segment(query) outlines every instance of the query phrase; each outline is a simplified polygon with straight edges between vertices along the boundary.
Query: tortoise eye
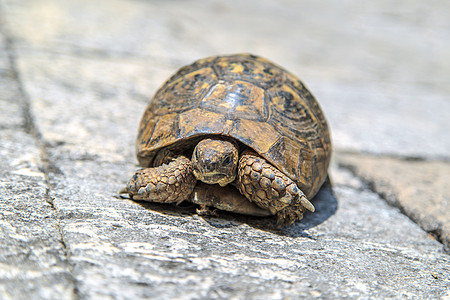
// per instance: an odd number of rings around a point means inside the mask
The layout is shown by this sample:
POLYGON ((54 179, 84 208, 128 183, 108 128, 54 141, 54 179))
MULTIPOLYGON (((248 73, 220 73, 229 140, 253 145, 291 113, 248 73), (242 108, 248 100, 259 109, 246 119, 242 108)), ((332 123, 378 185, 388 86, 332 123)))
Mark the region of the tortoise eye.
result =
POLYGON ((224 161, 223 159, 222 165, 227 166, 225 165, 229 165, 232 161, 231 157, 228 155, 226 157, 225 155, 224 161))

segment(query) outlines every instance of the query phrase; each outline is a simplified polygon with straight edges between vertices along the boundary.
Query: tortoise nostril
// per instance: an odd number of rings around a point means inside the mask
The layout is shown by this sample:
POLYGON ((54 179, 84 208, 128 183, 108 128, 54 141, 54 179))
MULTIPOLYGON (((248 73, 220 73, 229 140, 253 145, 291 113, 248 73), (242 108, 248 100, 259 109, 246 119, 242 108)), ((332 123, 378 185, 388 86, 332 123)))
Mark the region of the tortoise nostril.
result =
POLYGON ((216 166, 217 166, 217 162, 211 161, 211 159, 208 159, 208 158, 204 160, 204 167, 205 171, 209 171, 208 172, 215 170, 216 166))

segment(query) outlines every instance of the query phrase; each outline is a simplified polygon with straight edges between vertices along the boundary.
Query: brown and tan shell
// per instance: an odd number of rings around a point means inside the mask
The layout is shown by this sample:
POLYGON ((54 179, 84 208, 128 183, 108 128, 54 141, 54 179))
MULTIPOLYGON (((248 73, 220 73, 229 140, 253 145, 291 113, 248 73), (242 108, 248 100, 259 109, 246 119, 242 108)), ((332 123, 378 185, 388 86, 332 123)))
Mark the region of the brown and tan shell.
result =
POLYGON ((204 135, 222 135, 231 137, 250 147, 294 181, 310 200, 315 195, 326 178, 331 155, 331 144, 327 123, 317 101, 300 80, 282 68, 265 59, 250 54, 238 54, 229 56, 219 56, 202 59, 182 68, 175 74, 159 89, 146 109, 140 124, 136 146, 138 159, 142 167, 150 166, 158 150, 164 147, 181 148, 193 147, 193 141, 204 135))

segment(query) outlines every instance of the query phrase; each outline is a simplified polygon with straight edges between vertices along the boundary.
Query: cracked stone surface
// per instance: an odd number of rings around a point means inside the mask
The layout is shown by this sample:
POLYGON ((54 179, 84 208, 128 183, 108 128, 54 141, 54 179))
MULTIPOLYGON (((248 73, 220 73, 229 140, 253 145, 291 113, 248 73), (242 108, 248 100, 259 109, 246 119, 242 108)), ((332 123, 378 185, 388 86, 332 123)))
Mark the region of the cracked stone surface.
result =
POLYGON ((0 9, 0 299, 186 299, 381 298, 450 298, 450 258, 443 245, 429 233, 441 229, 441 240, 445 242, 448 200, 448 163, 450 144, 448 123, 450 6, 442 0, 429 5, 416 1, 395 4, 391 1, 334 3, 285 1, 281 3, 268 1, 109 1, 3 0, 0 9), (301 77, 318 98, 330 122, 336 151, 330 171, 332 186, 325 186, 313 201, 317 211, 289 227, 273 230, 274 220, 223 213, 213 218, 199 217, 192 206, 177 207, 119 199, 117 193, 135 169, 134 141, 139 120, 151 95, 179 67, 203 56, 243 51, 251 52, 270 58, 301 77), (411 182, 415 182, 417 190, 410 190, 411 182), (413 201, 419 194, 424 202, 413 201), (427 207, 417 211, 417 205, 427 207))
POLYGON ((46 174, 42 171, 42 161, 39 147, 32 135, 25 131, 25 107, 15 73, 9 62, 4 36, 1 36, 0 51, 0 142, 0 193, 1 197, 0 208, 0 298, 26 298, 31 295, 37 298, 71 299, 74 287, 72 275, 66 257, 66 252, 59 225, 60 221, 55 210, 49 202, 46 174))
POLYGON ((341 165, 348 167, 361 178, 373 185, 373 189, 391 204, 399 207, 409 216, 427 231, 436 234, 446 247, 447 251, 450 249, 450 185, 448 181, 450 174, 450 164, 446 162, 436 161, 421 161, 401 160, 389 157, 375 157, 356 155, 344 155, 340 154, 337 159, 341 165))

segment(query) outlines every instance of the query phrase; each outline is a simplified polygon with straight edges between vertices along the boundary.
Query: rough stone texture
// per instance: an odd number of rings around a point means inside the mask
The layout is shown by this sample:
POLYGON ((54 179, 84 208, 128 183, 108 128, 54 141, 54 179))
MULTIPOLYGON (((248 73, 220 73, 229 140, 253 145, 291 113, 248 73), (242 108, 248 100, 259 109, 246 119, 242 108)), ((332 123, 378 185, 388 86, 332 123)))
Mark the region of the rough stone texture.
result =
POLYGON ((427 231, 436 234, 438 238, 442 240, 448 252, 450 248, 450 164, 445 162, 435 161, 421 161, 401 160, 393 158, 372 157, 357 155, 344 155, 340 154, 337 158, 338 163, 345 167, 350 168, 355 174, 371 184, 374 190, 378 193, 391 204, 399 207, 409 216, 427 231))
POLYGON ((14 69, 7 54, 5 37, 1 34, 0 42, 0 177, 0 299, 25 299, 31 296, 35 299, 68 299, 72 298, 74 286, 73 279, 66 257, 66 249, 60 232, 59 219, 47 194, 48 188, 45 174, 42 170, 40 150, 32 134, 25 131, 27 114, 14 69))
MULTIPOLYGON (((429 298, 450 297, 450 261, 441 244, 396 208, 389 205, 349 171, 334 164, 331 169, 334 194, 326 187, 313 202, 317 210, 302 221, 278 231, 272 228, 274 220, 222 214, 220 218, 203 218, 196 215, 193 207, 177 208, 172 206, 134 202, 118 198, 117 192, 135 170, 134 141, 139 120, 151 95, 178 67, 208 55, 247 51, 268 57, 298 74, 318 97, 330 121, 337 151, 361 151, 379 154, 448 159, 449 139, 447 133, 449 54, 449 3, 442 1, 426 4, 420 1, 335 2, 295 1, 274 2, 270 1, 88 1, 2 1, 0 17, 4 40, 0 52, 0 98, 1 200, 0 292, 2 298, 77 298, 81 299, 198 298, 274 299, 311 297, 322 298, 429 298), (27 199, 26 206, 16 199, 27 199)), ((390 182, 389 189, 396 193, 397 186, 390 182)), ((379 179, 371 170, 370 178, 379 179)))

